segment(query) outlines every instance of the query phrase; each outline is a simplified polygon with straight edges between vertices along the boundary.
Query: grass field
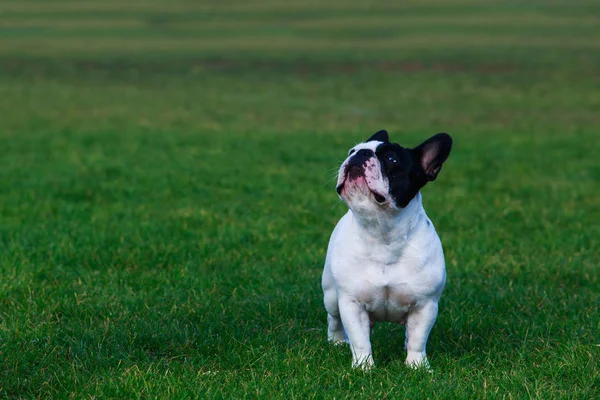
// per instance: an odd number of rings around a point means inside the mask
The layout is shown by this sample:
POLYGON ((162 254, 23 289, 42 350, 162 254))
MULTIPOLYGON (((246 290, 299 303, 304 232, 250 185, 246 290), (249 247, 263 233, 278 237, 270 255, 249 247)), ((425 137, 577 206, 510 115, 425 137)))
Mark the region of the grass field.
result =
POLYGON ((6 1, 0 2, 0 396, 11 398, 429 398, 600 399, 600 183, 600 3, 596 1, 340 1, 98 1, 6 1), (344 212, 330 179, 349 147, 385 127, 395 141, 411 146, 442 130, 454 135, 454 150, 437 181, 423 190, 424 204, 444 243, 449 280, 427 348, 434 374, 409 371, 404 367, 403 330, 394 324, 377 324, 372 335, 376 369, 369 374, 351 369, 350 349, 326 343, 326 315, 321 300, 320 277, 330 231, 344 212))

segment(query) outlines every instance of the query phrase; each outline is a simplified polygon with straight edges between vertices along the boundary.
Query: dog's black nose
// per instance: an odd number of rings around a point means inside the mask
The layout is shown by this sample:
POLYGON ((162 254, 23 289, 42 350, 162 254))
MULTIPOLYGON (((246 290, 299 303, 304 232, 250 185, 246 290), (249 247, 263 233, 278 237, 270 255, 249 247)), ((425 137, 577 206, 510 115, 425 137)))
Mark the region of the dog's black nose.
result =
POLYGON ((352 155, 350 159, 349 158, 348 166, 358 166, 362 167, 367 161, 369 159, 374 156, 374 152, 372 150, 368 149, 360 149, 352 155))
POLYGON ((372 150, 368 149, 360 149, 356 154, 357 157, 362 157, 369 158, 373 156, 374 154, 374 152, 372 150))

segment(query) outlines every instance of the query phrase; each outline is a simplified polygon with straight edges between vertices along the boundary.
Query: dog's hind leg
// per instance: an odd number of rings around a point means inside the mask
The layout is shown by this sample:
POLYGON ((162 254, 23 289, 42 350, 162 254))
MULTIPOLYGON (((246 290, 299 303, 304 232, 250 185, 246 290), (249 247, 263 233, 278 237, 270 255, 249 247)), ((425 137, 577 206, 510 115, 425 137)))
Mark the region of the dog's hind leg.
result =
POLYGON ((328 313, 328 341, 332 342, 335 344, 340 344, 348 342, 346 334, 340 316, 335 317, 328 313))
POLYGON ((328 322, 328 341, 332 342, 335 344, 347 343, 348 341, 340 315, 338 303, 337 292, 334 288, 328 288, 324 290, 324 304, 328 314, 327 318, 328 322))

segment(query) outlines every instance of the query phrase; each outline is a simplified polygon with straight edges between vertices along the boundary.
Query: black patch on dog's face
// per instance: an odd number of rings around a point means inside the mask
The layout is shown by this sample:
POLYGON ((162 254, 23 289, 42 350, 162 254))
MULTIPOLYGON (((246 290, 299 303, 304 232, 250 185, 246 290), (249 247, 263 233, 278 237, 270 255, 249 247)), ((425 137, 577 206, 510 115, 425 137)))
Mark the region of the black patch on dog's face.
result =
POLYGON ((388 178, 389 186, 389 192, 398 207, 406 207, 410 201, 425 184, 426 182, 423 171, 411 151, 394 143, 383 143, 376 148, 376 155, 381 165, 382 174, 388 178))
MULTIPOLYGON (((413 149, 407 149, 397 144, 386 141, 378 146, 375 153, 381 165, 382 174, 388 178, 389 186, 389 192, 398 207, 404 208, 427 182, 435 180, 443 163, 449 155, 452 145, 452 139, 448 134, 440 133, 432 137, 413 149)), ((381 131, 372 136, 379 135, 381 131)))

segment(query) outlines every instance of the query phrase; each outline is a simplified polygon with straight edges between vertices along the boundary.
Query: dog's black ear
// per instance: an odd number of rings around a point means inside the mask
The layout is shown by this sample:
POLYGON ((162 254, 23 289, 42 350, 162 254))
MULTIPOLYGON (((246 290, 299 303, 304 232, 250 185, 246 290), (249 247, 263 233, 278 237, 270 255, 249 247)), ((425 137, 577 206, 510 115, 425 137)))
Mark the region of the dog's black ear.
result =
POLYGON ((452 147, 452 137, 446 133, 438 133, 427 140, 412 150, 424 171, 425 172, 427 181, 434 181, 441 169, 442 165, 448 157, 452 147))
POLYGON ((367 142, 372 141, 379 141, 385 143, 389 143, 389 139, 388 132, 385 130, 380 130, 371 136, 367 141, 367 142))

